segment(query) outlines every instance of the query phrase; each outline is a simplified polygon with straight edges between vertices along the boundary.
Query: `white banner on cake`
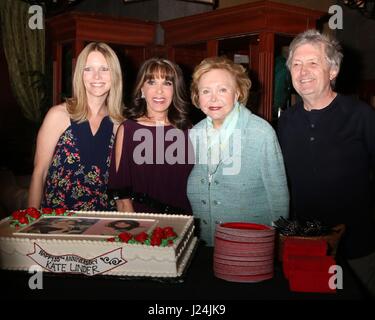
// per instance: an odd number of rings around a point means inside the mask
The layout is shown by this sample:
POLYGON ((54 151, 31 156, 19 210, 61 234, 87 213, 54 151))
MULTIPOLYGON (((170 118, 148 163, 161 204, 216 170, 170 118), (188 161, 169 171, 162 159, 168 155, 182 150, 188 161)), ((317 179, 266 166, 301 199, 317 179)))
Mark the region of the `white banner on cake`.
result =
POLYGON ((96 257, 95 258, 87 259, 74 254, 58 255, 53 255, 47 252, 38 245, 39 244, 34 243, 34 252, 27 255, 38 264, 45 269, 51 272, 58 273, 74 273, 83 274, 90 276, 100 274, 106 272, 124 264, 127 262, 122 256, 122 248, 119 248, 96 257))

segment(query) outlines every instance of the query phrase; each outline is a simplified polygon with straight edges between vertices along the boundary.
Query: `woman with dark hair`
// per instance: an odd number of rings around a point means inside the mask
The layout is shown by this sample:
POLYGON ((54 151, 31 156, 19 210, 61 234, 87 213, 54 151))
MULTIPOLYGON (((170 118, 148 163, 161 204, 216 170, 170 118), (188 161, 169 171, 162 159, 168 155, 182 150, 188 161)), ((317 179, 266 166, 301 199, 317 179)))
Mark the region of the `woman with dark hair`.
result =
POLYGON ((133 107, 125 109, 124 114, 126 119, 131 119, 140 122, 145 122, 151 125, 155 125, 155 121, 166 121, 166 124, 170 124, 179 129, 183 130, 191 128, 191 123, 188 117, 188 111, 189 105, 187 101, 185 85, 183 78, 182 72, 179 67, 167 59, 153 58, 143 64, 138 73, 136 84, 133 94, 133 107), (167 83, 163 84, 171 88, 171 97, 172 101, 166 101, 166 103, 156 103, 160 105, 160 110, 153 110, 155 106, 156 101, 151 101, 154 97, 150 95, 145 96, 145 91, 156 85, 156 76, 160 77, 159 79, 167 83), (160 118, 156 119, 152 111, 160 112, 160 118))
POLYGON ((126 121, 119 128, 116 138, 115 152, 110 171, 109 185, 117 204, 118 211, 129 212, 172 213, 191 214, 191 208, 186 193, 187 180, 193 165, 193 158, 189 162, 190 146, 187 131, 191 126, 188 116, 188 106, 182 72, 177 65, 165 59, 153 58, 144 62, 139 71, 133 95, 133 105, 125 110, 126 121))
POLYGON ((136 228, 140 225, 138 221, 134 220, 116 220, 107 224, 106 226, 113 229, 118 232, 124 232, 129 231, 136 228))

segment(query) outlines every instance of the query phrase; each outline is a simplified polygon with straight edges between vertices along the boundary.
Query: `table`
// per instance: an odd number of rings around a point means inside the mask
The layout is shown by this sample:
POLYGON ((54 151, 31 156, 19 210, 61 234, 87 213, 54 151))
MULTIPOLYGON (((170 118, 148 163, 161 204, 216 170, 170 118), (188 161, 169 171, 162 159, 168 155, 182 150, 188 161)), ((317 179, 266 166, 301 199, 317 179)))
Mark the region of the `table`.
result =
POLYGON ((190 265, 185 275, 178 279, 168 280, 158 280, 126 278, 103 276, 88 277, 80 275, 58 274, 43 273, 43 290, 31 290, 28 285, 29 278, 33 275, 26 272, 16 271, 0 271, 0 278, 3 296, 9 299, 116 299, 139 300, 210 300, 214 301, 225 300, 235 300, 239 301, 254 300, 322 299, 326 300, 349 299, 361 299, 365 297, 361 287, 351 272, 345 264, 340 264, 343 269, 343 289, 333 294, 307 293, 290 292, 288 281, 284 278, 281 265, 276 262, 274 278, 266 281, 255 283, 239 283, 229 282, 216 278, 213 273, 213 248, 199 245, 193 257, 190 265))

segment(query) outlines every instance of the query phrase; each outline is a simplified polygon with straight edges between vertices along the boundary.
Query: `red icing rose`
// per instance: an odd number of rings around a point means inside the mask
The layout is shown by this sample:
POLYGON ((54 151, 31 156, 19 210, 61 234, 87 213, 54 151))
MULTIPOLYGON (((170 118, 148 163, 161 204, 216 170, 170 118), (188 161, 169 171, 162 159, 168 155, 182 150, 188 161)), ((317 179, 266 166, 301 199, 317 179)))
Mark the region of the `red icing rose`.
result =
POLYGON ((164 237, 164 238, 175 237, 177 236, 172 227, 166 227, 163 229, 164 237))
POLYGON ((25 212, 21 210, 18 210, 12 213, 12 218, 16 220, 19 220, 19 218, 25 216, 25 212))
POLYGON ((20 216, 18 220, 20 224, 28 224, 29 222, 27 217, 25 216, 20 216))
POLYGON ((35 219, 38 219, 41 215, 39 211, 35 208, 29 207, 31 208, 27 208, 26 211, 26 213, 31 217, 35 219))
POLYGON ((153 230, 153 234, 161 234, 162 236, 163 232, 163 228, 159 227, 157 227, 153 230))
POLYGON ((131 234, 126 232, 123 232, 118 235, 118 236, 122 242, 128 243, 129 240, 132 239, 132 235, 131 234))
POLYGON ((160 245, 162 241, 161 237, 155 236, 154 235, 151 239, 150 245, 151 244, 153 246, 160 246, 160 245))
POLYGON ((135 236, 135 240, 142 243, 149 238, 148 237, 148 236, 146 232, 143 232, 139 233, 139 234, 135 236))
POLYGON ((64 208, 59 208, 55 209, 55 211, 56 215, 63 215, 66 211, 66 209, 64 208))
POLYGON ((51 208, 42 208, 42 213, 45 214, 52 214, 53 213, 53 209, 51 208))
POLYGON ((115 238, 113 236, 112 238, 108 238, 107 241, 108 242, 115 242, 115 238))

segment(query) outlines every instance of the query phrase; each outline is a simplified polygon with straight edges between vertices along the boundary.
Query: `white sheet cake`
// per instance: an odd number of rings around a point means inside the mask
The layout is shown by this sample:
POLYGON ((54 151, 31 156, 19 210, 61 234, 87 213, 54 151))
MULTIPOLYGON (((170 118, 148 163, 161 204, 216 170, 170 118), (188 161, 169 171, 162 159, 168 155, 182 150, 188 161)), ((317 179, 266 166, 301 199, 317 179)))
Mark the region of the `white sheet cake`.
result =
MULTIPOLYGON (((176 215, 132 213, 106 212, 75 212, 74 218, 83 218, 103 221, 108 219, 119 220, 136 220, 141 222, 151 220, 153 228, 148 228, 148 234, 156 227, 164 228, 168 226, 172 227, 177 236, 173 243, 166 246, 149 245, 136 243, 110 242, 105 240, 111 236, 103 236, 76 234, 36 234, 23 228, 16 228, 11 226, 12 217, 0 220, 0 268, 10 270, 29 270, 30 266, 41 265, 46 272, 71 273, 79 273, 91 276, 99 274, 118 276, 174 277, 178 277, 183 274, 198 240, 194 235, 194 222, 192 216, 176 215)), ((32 227, 37 221, 41 222, 41 217, 28 226, 32 227)))

